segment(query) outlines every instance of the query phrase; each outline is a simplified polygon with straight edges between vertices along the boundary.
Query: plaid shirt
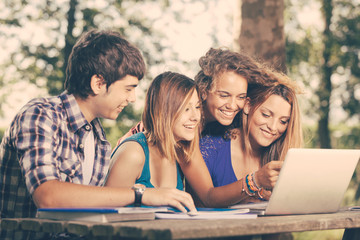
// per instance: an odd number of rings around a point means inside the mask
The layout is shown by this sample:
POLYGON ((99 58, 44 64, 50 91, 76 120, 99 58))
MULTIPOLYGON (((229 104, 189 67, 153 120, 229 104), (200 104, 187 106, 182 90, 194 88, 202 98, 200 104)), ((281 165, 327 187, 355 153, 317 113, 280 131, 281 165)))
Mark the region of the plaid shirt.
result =
MULTIPOLYGON (((36 213, 36 207, 31 197, 37 187, 46 181, 53 180, 82 184, 82 163, 84 159, 84 145, 86 133, 93 130, 95 141, 95 156, 93 172, 89 185, 100 186, 104 184, 110 160, 111 147, 106 138, 99 119, 95 119, 89 124, 82 114, 74 96, 63 93, 56 97, 34 99, 24 106, 15 117, 10 127, 4 134, 0 147, 0 186, 1 190, 0 203, 1 218, 13 218, 34 217, 36 213)), ((24 238, 19 235, 11 235, 2 230, 0 239, 6 236, 10 239, 24 238)), ((22 234, 20 231, 14 234, 22 234)))

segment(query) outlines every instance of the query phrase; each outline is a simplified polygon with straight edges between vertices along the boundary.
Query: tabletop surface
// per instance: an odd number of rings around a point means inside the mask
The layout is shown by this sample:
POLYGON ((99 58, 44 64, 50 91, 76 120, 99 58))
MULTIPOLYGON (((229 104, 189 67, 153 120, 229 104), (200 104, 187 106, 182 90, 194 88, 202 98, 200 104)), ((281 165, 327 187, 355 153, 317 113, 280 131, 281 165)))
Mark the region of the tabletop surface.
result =
POLYGON ((105 223, 98 223, 67 221, 56 221, 43 219, 29 218, 14 219, 6 218, 1 219, 1 228, 12 230, 18 229, 27 230, 56 233, 61 232, 68 232, 80 235, 98 236, 112 236, 136 238, 149 239, 179 239, 210 238, 229 237, 278 233, 335 229, 354 228, 360 228, 360 211, 352 211, 342 210, 336 213, 322 214, 292 215, 282 216, 262 216, 255 219, 238 219, 240 220, 229 219, 215 220, 217 219, 205 220, 163 220, 141 221, 127 222, 105 223))

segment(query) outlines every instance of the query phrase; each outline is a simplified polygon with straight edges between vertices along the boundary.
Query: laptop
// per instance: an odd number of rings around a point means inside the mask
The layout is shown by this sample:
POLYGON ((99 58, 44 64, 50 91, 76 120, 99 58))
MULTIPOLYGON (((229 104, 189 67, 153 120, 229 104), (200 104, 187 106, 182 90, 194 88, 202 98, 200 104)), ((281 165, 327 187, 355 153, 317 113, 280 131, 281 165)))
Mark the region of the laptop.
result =
POLYGON ((251 212, 257 213, 260 215, 277 215, 300 214, 327 213, 338 212, 344 195, 347 189, 360 157, 360 150, 350 149, 321 149, 299 148, 293 148, 288 150, 283 165, 269 201, 259 203, 239 204, 229 207, 232 208, 250 208, 251 212))

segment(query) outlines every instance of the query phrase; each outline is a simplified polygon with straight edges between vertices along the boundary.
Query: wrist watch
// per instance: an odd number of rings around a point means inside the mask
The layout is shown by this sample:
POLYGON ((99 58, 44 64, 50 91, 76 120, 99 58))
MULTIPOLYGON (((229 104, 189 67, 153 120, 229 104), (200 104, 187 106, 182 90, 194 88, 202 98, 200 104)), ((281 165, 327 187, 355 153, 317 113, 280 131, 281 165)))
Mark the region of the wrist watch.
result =
POLYGON ((136 207, 140 207, 141 205, 142 200, 142 196, 145 190, 146 190, 146 186, 142 184, 134 184, 132 188, 134 190, 135 196, 134 206, 136 207))

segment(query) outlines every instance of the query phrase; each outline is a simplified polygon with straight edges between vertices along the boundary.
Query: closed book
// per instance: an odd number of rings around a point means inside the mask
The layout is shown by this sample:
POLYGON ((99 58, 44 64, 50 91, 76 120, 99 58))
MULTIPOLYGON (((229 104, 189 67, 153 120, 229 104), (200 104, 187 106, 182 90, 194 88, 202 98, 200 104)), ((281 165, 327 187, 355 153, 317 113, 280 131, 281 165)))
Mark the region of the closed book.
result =
POLYGON ((260 215, 264 215, 266 207, 267 207, 268 203, 268 201, 264 201, 260 202, 251 203, 243 204, 236 204, 229 207, 231 209, 249 209, 250 211, 250 213, 254 213, 260 215))
POLYGON ((167 208, 128 207, 110 208, 104 208, 41 208, 37 210, 37 218, 57 220, 70 221, 83 221, 105 223, 111 222, 126 221, 155 220, 155 211, 166 211, 167 208))
POLYGON ((187 219, 191 220, 206 219, 252 219, 257 218, 257 214, 255 214, 249 213, 249 209, 239 209, 219 208, 197 208, 197 212, 195 213, 190 212, 186 213, 180 212, 174 208, 173 211, 163 212, 156 212, 155 215, 156 219, 187 219))

